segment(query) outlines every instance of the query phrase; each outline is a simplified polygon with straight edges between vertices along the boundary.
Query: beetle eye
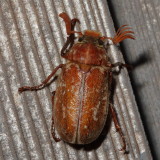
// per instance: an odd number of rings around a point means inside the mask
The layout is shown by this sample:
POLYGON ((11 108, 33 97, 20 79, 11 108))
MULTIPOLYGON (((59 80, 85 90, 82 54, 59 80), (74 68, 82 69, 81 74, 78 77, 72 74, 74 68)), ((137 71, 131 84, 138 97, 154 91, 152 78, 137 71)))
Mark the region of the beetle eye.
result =
POLYGON ((80 42, 82 42, 84 38, 85 37, 81 37, 77 40, 80 42))
POLYGON ((98 39, 98 43, 99 45, 103 45, 105 43, 100 39, 98 39))

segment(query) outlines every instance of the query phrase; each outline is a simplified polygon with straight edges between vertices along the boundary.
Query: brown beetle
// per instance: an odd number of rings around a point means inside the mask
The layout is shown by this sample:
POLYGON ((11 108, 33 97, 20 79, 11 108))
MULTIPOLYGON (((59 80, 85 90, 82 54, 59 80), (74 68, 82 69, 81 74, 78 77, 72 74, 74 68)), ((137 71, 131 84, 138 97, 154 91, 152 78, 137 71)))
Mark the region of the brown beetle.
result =
MULTIPOLYGON (((134 39, 133 32, 128 30, 129 28, 124 25, 120 27, 116 34, 114 38, 106 37, 102 37, 100 33, 96 31, 90 30, 86 30, 83 35, 81 32, 74 31, 74 25, 80 20, 76 19, 70 19, 66 13, 61 13, 59 16, 65 21, 67 34, 69 35, 65 44, 61 52, 62 57, 69 61, 65 64, 61 64, 53 70, 53 71, 41 85, 30 87, 26 86, 19 88, 19 93, 28 90, 37 90, 43 88, 49 81, 59 68, 62 70, 58 80, 58 85, 56 91, 53 96, 53 112, 52 133, 53 137, 56 141, 60 140, 55 135, 54 127, 57 131, 61 139, 69 143, 80 144, 87 144, 93 142, 100 134, 105 124, 110 104, 109 100, 110 94, 112 75, 112 68, 117 66, 120 67, 127 67, 127 65, 119 62, 111 65, 106 49, 104 45, 104 40, 109 39, 115 44, 116 44, 127 38, 134 39), (75 37, 76 32, 79 36, 79 40, 74 45, 75 37)), ((123 145, 122 150, 126 149, 125 139, 124 138, 120 127, 119 126, 114 109, 110 107, 111 112, 115 125, 121 136, 123 141, 123 145)))

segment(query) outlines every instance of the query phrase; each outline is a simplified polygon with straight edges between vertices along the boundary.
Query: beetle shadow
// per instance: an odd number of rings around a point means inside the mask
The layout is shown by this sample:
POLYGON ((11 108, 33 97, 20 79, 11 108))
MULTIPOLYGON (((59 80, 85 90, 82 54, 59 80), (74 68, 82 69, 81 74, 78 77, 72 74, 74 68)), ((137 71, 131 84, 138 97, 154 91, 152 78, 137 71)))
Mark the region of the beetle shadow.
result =
POLYGON ((151 57, 151 53, 149 51, 145 51, 147 52, 140 53, 138 58, 134 61, 129 64, 133 66, 133 69, 138 69, 136 68, 143 66, 141 65, 145 65, 152 62, 153 61, 153 57, 151 57))
POLYGON ((144 65, 151 63, 154 59, 155 58, 151 57, 151 53, 149 51, 147 52, 147 51, 140 54, 139 55, 139 56, 135 61, 130 63, 133 67, 132 68, 134 69, 130 70, 129 71, 129 75, 131 82, 132 88, 134 92, 134 96, 135 95, 138 106, 140 106, 142 105, 139 105, 139 101, 141 101, 141 97, 140 99, 141 96, 139 95, 141 88, 142 90, 144 86, 145 88, 145 83, 143 82, 137 82, 137 78, 135 77, 135 73, 137 69, 138 69, 144 65))

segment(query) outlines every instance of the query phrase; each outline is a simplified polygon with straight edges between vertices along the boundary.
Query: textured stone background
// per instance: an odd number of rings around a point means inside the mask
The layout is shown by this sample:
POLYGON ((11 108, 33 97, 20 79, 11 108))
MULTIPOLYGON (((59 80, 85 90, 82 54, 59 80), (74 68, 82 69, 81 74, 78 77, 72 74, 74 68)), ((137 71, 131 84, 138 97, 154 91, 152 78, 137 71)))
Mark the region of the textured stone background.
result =
MULTIPOLYGON (((0 0, 0 108, 0 159, 10 160, 11 159, 32 159, 39 160, 44 159, 48 160, 52 159, 65 160, 69 159, 76 160, 83 159, 98 160, 121 160, 125 159, 133 160, 138 159, 150 160, 152 159, 139 114, 135 98, 132 91, 132 87, 126 69, 122 70, 121 74, 115 77, 116 83, 116 88, 114 94, 114 106, 118 114, 118 117, 127 142, 130 153, 125 155, 118 150, 121 146, 120 137, 116 132, 112 121, 108 124, 106 129, 97 141, 90 145, 79 147, 73 147, 63 142, 55 143, 50 134, 51 119, 52 115, 51 92, 56 89, 56 82, 42 90, 35 92, 26 92, 19 95, 17 91, 20 86, 27 85, 34 85, 38 84, 44 80, 58 64, 66 62, 60 56, 60 51, 65 41, 66 35, 64 22, 58 16, 58 14, 65 11, 72 17, 78 17, 82 23, 76 27, 77 30, 93 29, 98 30, 104 35, 110 36, 114 35, 114 26, 112 21, 112 16, 117 27, 123 24, 130 24, 138 37, 136 41, 127 40, 122 44, 130 47, 124 51, 125 59, 128 55, 128 62, 136 62, 138 58, 146 55, 145 51, 151 53, 157 45, 152 45, 151 49, 146 50, 145 45, 142 46, 142 41, 149 47, 158 36, 158 31, 152 39, 148 37, 153 35, 152 29, 147 22, 139 28, 134 20, 127 18, 139 12, 132 12, 132 8, 126 7, 127 4, 122 0, 123 3, 112 1, 113 4, 109 3, 112 14, 111 18, 106 0, 98 1, 94 0, 90 1, 70 0, 0 0), (117 9, 119 12, 118 16, 122 17, 122 21, 116 21, 116 13, 113 9, 117 9), (136 50, 137 45, 142 48, 143 53, 136 50), (131 58, 134 54, 137 57, 131 58), (130 51, 131 47, 135 50, 130 51), (123 17, 119 15, 122 12, 123 17)), ((132 81, 134 87, 136 82, 140 85, 135 87, 140 89, 144 97, 150 95, 153 103, 158 104, 156 97, 147 93, 147 89, 145 91, 143 85, 147 88, 151 88, 152 93, 158 94, 158 87, 150 85, 154 83, 154 78, 159 76, 154 74, 157 70, 152 70, 151 66, 156 67, 156 63, 152 62, 152 66, 145 64, 136 68, 131 76, 137 78, 142 72, 145 66, 146 74, 141 81, 132 81), (153 73, 153 77, 148 76, 153 73)), ((113 62, 123 61, 122 55, 118 47, 114 46, 110 46, 109 51, 111 58, 113 62)), ((153 113, 148 104, 147 108, 149 113, 153 113)), ((144 24, 141 19, 137 22, 144 24)), ((144 3, 144 9, 148 5, 144 3)), ((144 108, 140 106, 140 112, 144 108)), ((149 96, 146 98, 149 102, 149 96)), ((145 115, 146 116, 145 112, 141 112, 145 115)), ((157 136, 154 133, 154 138, 157 136)))

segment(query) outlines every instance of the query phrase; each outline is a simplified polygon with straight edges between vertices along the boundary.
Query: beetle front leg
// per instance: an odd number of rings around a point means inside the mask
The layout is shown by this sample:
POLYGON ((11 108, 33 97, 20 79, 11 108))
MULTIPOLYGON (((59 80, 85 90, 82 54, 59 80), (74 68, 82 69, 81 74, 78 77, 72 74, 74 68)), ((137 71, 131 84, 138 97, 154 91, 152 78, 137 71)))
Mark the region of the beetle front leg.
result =
MULTIPOLYGON (((65 43, 62 49, 61 50, 61 55, 62 57, 65 56, 65 55, 70 49, 73 45, 74 43, 75 38, 75 34, 73 33, 71 34, 67 37, 67 41, 65 43)), ((74 31, 74 28, 76 24, 76 22, 80 23, 78 19, 74 18, 75 19, 70 20, 70 25, 71 29, 70 27, 71 31, 74 31)))
POLYGON ((51 131, 52 136, 55 141, 56 142, 62 141, 61 140, 59 137, 58 139, 55 133, 54 120, 54 115, 53 117, 54 113, 54 99, 55 91, 51 93, 53 94, 52 98, 52 118, 51 131))
POLYGON ((19 93, 23 93, 21 92, 26 91, 28 90, 31 91, 35 91, 43 88, 54 75, 58 69, 63 67, 64 64, 60 64, 60 65, 56 67, 48 77, 39 85, 30 87, 31 86, 24 86, 18 89, 19 93))
POLYGON ((126 143, 125 138, 123 134, 122 130, 119 124, 116 113, 113 107, 112 106, 111 104, 110 107, 111 113, 116 129, 116 131, 119 132, 120 135, 122 139, 123 145, 123 146, 120 150, 120 151, 124 151, 125 154, 129 153, 128 152, 126 149, 126 143))

